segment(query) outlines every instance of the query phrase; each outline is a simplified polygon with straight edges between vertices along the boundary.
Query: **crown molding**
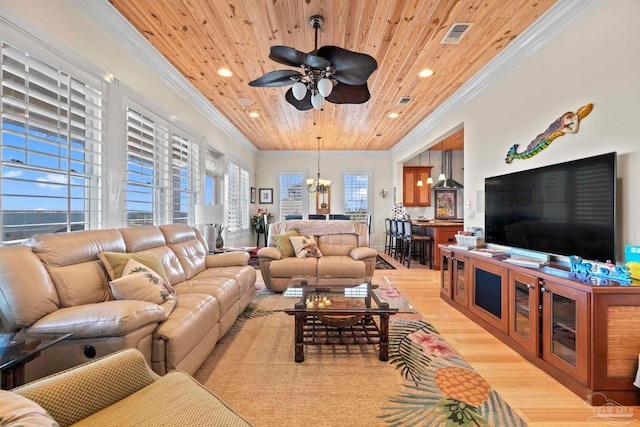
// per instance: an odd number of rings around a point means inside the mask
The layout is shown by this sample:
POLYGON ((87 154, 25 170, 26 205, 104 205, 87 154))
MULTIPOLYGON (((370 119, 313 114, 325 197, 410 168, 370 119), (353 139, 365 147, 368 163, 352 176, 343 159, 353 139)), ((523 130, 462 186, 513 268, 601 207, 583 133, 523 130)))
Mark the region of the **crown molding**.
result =
POLYGON ((183 98, 197 109, 215 125, 235 141, 254 154, 258 152, 257 148, 224 116, 165 58, 160 54, 150 42, 146 39, 106 0, 70 0, 76 9, 92 20, 96 25, 102 29, 159 77, 183 98))
POLYGON ((399 155, 402 150, 407 149, 421 140, 447 117, 472 99, 505 74, 509 70, 537 51, 588 12, 597 6, 603 0, 559 0, 537 20, 455 92, 452 96, 447 99, 424 120, 393 147, 389 150, 394 155, 399 155))

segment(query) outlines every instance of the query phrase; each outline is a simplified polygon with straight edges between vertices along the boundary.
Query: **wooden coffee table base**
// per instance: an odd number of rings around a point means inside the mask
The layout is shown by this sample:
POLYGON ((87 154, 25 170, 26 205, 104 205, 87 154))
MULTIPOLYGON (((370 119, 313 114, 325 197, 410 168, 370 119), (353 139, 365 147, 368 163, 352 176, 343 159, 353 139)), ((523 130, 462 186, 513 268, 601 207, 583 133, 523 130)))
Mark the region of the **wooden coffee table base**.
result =
POLYGON ((351 326, 342 328, 330 327, 321 322, 315 314, 297 310, 289 313, 295 315, 295 361, 299 363, 304 361, 304 345, 379 345, 379 360, 384 361, 389 359, 389 313, 384 312, 375 314, 380 317, 379 327, 372 315, 366 315, 357 323, 351 326))

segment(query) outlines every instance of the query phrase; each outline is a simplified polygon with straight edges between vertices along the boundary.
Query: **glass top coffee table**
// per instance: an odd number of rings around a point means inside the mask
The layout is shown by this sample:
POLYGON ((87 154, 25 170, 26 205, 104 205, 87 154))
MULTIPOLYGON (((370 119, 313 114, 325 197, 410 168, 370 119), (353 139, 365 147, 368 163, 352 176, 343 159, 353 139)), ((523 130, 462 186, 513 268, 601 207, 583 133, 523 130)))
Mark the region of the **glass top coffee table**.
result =
POLYGON ((370 344, 379 346, 379 360, 388 361, 389 337, 389 317, 399 312, 414 313, 413 309, 406 304, 394 304, 381 297, 377 291, 381 284, 387 284, 384 277, 370 277, 352 278, 328 277, 294 276, 282 297, 296 297, 294 307, 283 309, 286 313, 295 317, 295 362, 304 362, 304 345, 363 345, 370 344))
POLYGON ((41 351, 54 345, 72 336, 74 333, 50 333, 34 334, 21 331, 17 332, 0 333, 0 355, 1 389, 6 390, 25 384, 25 364, 39 356, 41 351))

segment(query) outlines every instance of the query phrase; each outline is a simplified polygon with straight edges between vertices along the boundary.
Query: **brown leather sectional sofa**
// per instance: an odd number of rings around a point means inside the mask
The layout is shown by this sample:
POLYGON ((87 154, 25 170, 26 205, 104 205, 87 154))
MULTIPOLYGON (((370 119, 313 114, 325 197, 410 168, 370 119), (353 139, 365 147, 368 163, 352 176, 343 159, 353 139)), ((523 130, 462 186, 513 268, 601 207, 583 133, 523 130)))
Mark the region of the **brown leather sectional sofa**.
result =
POLYGON ((256 270, 248 265, 249 255, 243 252, 210 255, 199 231, 187 225, 175 224, 166 226, 83 231, 35 236, 22 245, 0 248, 0 319, 5 332, 25 328, 32 333, 57 332, 74 332, 72 337, 47 350, 37 361, 43 365, 45 374, 59 371, 124 348, 139 349, 153 370, 161 376, 175 368, 193 374, 251 300, 255 292, 256 270), (99 256, 103 252, 130 253, 154 253, 158 255, 167 278, 177 294, 175 307, 168 316, 162 307, 152 302, 133 300, 115 300, 109 286, 110 277, 99 256))

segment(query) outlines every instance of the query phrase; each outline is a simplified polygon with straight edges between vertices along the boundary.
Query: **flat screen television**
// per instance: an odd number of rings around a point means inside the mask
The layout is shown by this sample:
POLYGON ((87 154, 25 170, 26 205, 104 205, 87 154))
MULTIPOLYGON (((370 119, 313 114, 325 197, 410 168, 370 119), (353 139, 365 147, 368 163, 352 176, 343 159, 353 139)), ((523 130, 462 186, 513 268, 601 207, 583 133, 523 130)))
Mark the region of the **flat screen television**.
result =
POLYGON ((577 255, 586 260, 603 262, 609 260, 616 261, 616 152, 591 157, 493 177, 485 178, 485 242, 558 255, 577 255))

